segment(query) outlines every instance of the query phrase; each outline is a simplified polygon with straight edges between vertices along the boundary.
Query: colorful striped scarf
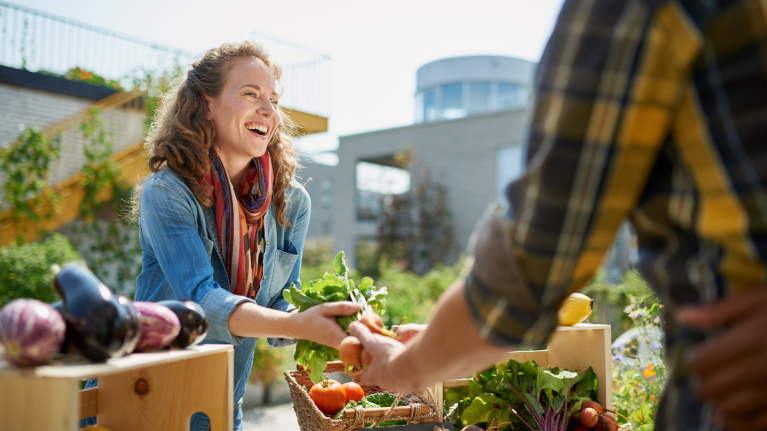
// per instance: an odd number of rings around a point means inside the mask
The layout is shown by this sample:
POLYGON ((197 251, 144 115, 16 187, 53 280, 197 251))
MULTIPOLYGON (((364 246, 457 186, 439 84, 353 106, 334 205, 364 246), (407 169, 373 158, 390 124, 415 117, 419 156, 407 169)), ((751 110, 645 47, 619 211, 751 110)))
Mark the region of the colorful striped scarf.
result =
POLYGON ((236 193, 222 162, 216 152, 210 150, 210 169, 199 182, 213 202, 219 242, 221 246, 225 266, 233 293, 254 299, 259 288, 263 272, 263 256, 265 248, 264 225, 264 216, 270 205, 273 186, 271 161, 268 150, 262 157, 252 159, 243 179, 240 191, 236 193))

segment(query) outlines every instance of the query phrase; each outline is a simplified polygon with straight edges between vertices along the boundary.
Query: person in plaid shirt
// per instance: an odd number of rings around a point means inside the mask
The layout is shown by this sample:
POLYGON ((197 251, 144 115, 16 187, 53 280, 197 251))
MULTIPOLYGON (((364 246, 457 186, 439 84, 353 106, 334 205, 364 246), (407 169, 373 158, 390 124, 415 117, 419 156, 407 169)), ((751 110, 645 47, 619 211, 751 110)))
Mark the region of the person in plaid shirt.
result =
POLYGON ((656 420, 656 430, 767 430, 767 345, 763 333, 767 328, 767 291, 765 287, 767 252, 767 31, 767 2, 728 0, 665 1, 639 0, 566 0, 539 65, 536 80, 536 98, 529 137, 526 174, 508 186, 509 212, 487 216, 476 234, 471 271, 442 296, 426 331, 404 346, 353 324, 352 330, 374 359, 361 379, 394 391, 422 390, 427 384, 480 371, 515 346, 543 345, 557 324, 557 310, 565 298, 585 286, 597 271, 621 222, 628 217, 638 234, 639 270, 660 296, 666 311, 666 358, 671 375, 656 420))

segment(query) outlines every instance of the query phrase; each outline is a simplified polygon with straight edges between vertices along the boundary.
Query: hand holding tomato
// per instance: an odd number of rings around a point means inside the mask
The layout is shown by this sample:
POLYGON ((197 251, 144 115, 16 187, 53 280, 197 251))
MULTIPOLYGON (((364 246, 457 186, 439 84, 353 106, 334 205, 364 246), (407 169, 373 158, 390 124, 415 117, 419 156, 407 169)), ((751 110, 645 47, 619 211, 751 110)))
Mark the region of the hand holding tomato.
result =
POLYGON ((345 388, 337 381, 326 378, 325 380, 314 385, 309 391, 309 396, 321 412, 327 415, 333 415, 343 408, 347 404, 345 388))

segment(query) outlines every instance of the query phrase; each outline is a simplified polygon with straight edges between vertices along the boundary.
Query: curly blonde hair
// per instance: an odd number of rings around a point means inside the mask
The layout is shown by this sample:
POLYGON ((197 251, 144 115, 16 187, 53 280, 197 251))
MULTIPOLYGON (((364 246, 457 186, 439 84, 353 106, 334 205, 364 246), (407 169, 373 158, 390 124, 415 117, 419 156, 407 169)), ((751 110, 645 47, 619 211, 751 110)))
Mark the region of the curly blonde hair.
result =
MULTIPOLYGON (((213 121, 207 119, 208 107, 204 96, 215 97, 221 93, 234 59, 242 58, 262 61, 273 74, 278 83, 281 76, 281 67, 271 60, 265 47, 249 40, 237 43, 227 43, 207 51, 200 60, 194 62, 185 77, 181 76, 163 97, 145 144, 149 154, 149 170, 155 174, 167 165, 184 178, 187 185, 201 204, 206 207, 214 205, 198 182, 209 169, 208 153, 215 141, 216 131, 213 121)), ((301 166, 292 141, 295 134, 295 125, 284 111, 280 110, 281 121, 266 149, 270 154, 273 171, 273 193, 271 205, 275 206, 276 220, 283 226, 291 226, 285 213, 286 208, 285 191, 301 166)), ((140 188, 136 193, 131 211, 137 219, 140 188)))

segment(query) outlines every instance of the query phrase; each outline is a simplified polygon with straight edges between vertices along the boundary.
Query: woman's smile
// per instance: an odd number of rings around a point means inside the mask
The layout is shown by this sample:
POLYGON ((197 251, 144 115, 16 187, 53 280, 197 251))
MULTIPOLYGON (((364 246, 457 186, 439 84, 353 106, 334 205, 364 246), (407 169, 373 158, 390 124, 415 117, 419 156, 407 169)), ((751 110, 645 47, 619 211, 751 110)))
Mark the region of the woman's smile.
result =
POLYGON ((241 59, 234 59, 231 64, 224 87, 217 97, 208 97, 209 117, 214 122, 216 129, 215 144, 220 155, 227 165, 238 171, 245 167, 253 158, 260 157, 266 152, 267 146, 278 129, 281 120, 277 104, 277 82, 272 73, 261 60, 241 59))

